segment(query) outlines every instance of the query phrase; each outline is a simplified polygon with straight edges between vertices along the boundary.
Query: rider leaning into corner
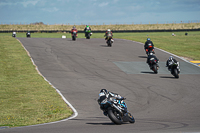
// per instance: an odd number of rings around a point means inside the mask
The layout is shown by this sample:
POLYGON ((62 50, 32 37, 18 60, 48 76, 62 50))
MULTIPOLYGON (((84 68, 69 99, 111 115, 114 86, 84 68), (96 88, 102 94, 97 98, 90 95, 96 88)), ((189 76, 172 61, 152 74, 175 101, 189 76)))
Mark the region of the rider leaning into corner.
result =
POLYGON ((76 35, 77 37, 77 32, 78 32, 75 26, 73 26, 73 28, 71 30, 71 36, 73 33, 73 31, 76 31, 76 35))
POLYGON ((170 56, 168 60, 166 62, 166 67, 168 67, 168 70, 171 71, 171 68, 173 64, 172 62, 174 62, 178 64, 179 67, 179 63, 175 58, 174 60, 173 56, 170 56))
POLYGON ((99 94, 98 102, 100 106, 100 108, 103 112, 103 113, 106 117, 108 113, 107 112, 104 107, 104 106, 105 105, 100 103, 109 96, 114 97, 117 99, 122 100, 125 98, 123 97, 122 97, 118 94, 110 92, 105 89, 101 89, 100 93, 99 94))

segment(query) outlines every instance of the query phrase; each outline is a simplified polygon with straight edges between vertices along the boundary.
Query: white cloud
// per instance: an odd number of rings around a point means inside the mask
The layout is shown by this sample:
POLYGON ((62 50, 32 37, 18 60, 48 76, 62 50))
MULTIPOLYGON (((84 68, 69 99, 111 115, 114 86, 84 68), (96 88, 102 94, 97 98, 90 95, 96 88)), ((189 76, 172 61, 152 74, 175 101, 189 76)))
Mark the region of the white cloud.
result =
POLYGON ((10 6, 14 5, 21 4, 25 7, 27 7, 27 5, 31 4, 32 5, 36 5, 37 4, 39 0, 28 0, 30 1, 26 1, 14 2, 16 1, 9 2, 5 1, 7 2, 0 2, 0 6, 10 6))
POLYGON ((59 10, 58 8, 54 7, 52 8, 44 8, 41 10, 48 12, 55 12, 59 10))
POLYGON ((104 3, 100 3, 99 6, 99 7, 103 7, 108 5, 110 3, 106 2, 102 2, 104 3))
POLYGON ((35 0, 31 1, 25 1, 20 3, 25 7, 27 7, 27 5, 32 4, 32 5, 36 5, 38 2, 38 0, 35 0))

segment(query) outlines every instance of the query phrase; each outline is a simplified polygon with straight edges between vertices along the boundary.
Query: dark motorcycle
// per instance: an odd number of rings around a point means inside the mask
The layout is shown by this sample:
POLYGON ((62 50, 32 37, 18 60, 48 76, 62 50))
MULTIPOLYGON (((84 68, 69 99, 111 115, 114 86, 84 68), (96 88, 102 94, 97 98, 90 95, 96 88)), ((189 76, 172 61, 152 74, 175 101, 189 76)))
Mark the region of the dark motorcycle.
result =
POLYGON ((86 39, 90 39, 90 37, 92 34, 91 30, 87 30, 86 29, 85 34, 86 39))
POLYGON ((30 31, 29 30, 26 34, 27 38, 29 37, 30 39, 31 35, 30 31))
POLYGON ((107 45, 108 47, 112 47, 112 45, 114 41, 111 35, 110 37, 108 37, 107 41, 107 45))
POLYGON ((123 124, 121 123, 126 122, 135 123, 135 119, 134 118, 131 114, 127 109, 127 105, 126 104, 123 100, 125 100, 125 98, 123 99, 117 99, 109 95, 100 103, 98 104, 104 105, 105 109, 106 110, 111 121, 118 125, 123 124))
POLYGON ((16 32, 13 32, 12 37, 16 37, 16 32))
POLYGON ((179 63, 175 63, 173 60, 169 65, 171 66, 171 70, 170 70, 172 75, 176 78, 179 78, 180 68, 179 67, 179 63))
POLYGON ((74 40, 75 41, 77 36, 77 32, 74 30, 72 33, 72 40, 74 40))
POLYGON ((157 63, 158 61, 154 58, 153 57, 149 59, 149 63, 148 64, 151 70, 153 70, 156 75, 158 73, 158 69, 159 67, 157 63))

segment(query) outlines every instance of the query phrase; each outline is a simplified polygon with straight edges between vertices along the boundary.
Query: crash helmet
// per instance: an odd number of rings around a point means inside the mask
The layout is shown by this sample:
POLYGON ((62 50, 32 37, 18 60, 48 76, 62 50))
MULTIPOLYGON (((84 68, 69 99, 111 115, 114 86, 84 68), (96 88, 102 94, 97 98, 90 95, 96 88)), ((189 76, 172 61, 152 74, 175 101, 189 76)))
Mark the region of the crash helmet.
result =
POLYGON ((107 93, 107 90, 105 89, 101 89, 100 93, 105 92, 103 93, 107 93))
POLYGON ((73 26, 73 30, 74 29, 77 27, 73 26))
POLYGON ((112 30, 109 29, 106 31, 110 32, 112 30))
POLYGON ((172 61, 173 60, 173 56, 170 56, 169 59, 169 61, 172 61))
POLYGON ((152 39, 148 38, 147 37, 147 41, 150 41, 152 39))

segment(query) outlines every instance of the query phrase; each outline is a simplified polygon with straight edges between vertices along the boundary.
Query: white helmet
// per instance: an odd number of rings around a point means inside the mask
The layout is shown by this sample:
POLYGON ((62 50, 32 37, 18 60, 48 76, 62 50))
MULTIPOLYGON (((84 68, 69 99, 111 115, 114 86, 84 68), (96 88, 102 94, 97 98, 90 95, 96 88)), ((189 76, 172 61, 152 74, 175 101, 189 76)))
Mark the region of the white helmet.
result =
POLYGON ((107 31, 111 31, 109 28, 107 31))

